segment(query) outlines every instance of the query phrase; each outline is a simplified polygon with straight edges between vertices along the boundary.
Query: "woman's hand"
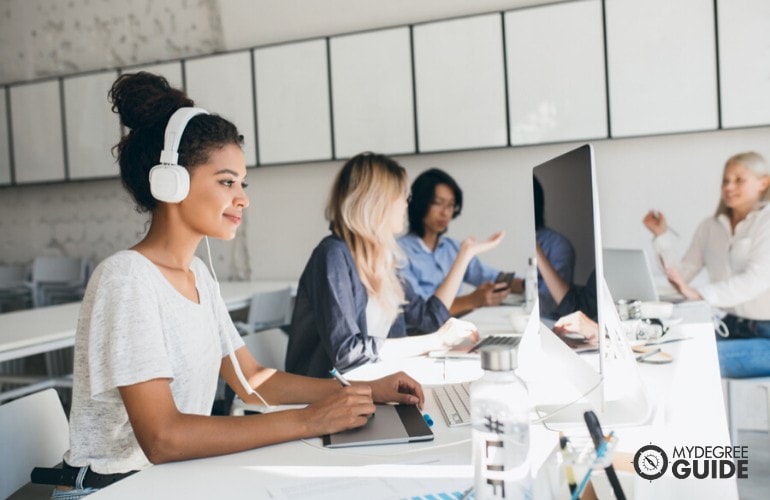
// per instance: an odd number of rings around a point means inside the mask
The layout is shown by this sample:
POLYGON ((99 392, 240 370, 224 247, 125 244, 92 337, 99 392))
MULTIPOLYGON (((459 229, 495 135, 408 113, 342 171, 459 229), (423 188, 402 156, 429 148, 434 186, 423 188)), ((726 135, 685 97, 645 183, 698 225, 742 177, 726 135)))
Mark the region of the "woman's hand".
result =
POLYGON ((500 231, 493 234, 487 239, 482 241, 478 241, 472 236, 468 237, 461 243, 460 252, 466 254, 470 257, 473 257, 493 249, 499 245, 505 235, 504 231, 500 231))
POLYGON ((480 285, 470 294, 476 307, 495 306, 501 304, 511 291, 510 287, 504 282, 499 283, 487 282, 480 285))
POLYGON ((560 335, 568 333, 577 333, 583 336, 588 343, 598 343, 598 327, 597 323, 587 316, 581 311, 577 311, 562 317, 554 324, 554 332, 560 335))
POLYGON ((403 372, 399 372, 367 383, 371 388, 372 397, 375 402, 382 403, 396 403, 417 405, 422 410, 424 402, 424 394, 420 384, 403 372))
POLYGON ((368 421, 369 416, 375 412, 375 407, 372 395, 372 388, 367 384, 355 384, 342 388, 331 395, 308 406, 300 411, 304 413, 302 420, 307 424, 310 436, 318 436, 341 431, 362 426, 368 421))
POLYGON ((669 267, 665 267, 668 280, 687 300, 701 300, 703 298, 697 290, 693 288, 686 282, 675 268, 669 267))
POLYGON ((476 343, 479 338, 478 331, 475 325, 467 321, 460 320, 456 318, 450 318, 442 325, 436 333, 439 337, 444 346, 449 347, 456 345, 467 340, 476 343))
POLYGON ((644 216, 643 221, 644 225, 657 237, 664 233, 668 230, 667 222, 665 217, 660 211, 651 210, 644 216))

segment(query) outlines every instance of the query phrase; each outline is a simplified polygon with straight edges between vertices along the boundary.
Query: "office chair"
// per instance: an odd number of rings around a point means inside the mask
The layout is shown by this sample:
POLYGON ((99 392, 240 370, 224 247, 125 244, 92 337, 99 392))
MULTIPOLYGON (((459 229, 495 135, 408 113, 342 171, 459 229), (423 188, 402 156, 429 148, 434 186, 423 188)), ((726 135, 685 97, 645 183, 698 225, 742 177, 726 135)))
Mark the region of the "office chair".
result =
MULTIPOLYGON (((284 327, 290 323, 293 303, 292 288, 288 287, 284 289, 267 292, 256 292, 251 298, 246 322, 234 321, 236 327, 241 334, 247 347, 256 360, 263 366, 284 370, 286 349, 288 345, 288 334, 280 327, 284 327)), ((231 414, 234 404, 239 407, 245 404, 240 399, 236 399, 233 391, 227 386, 225 390, 224 406, 223 410, 225 414, 231 414)))
POLYGON ((25 495, 20 493, 11 498, 19 497, 26 498, 39 495, 43 498, 49 498, 53 487, 42 485, 28 485, 32 469, 37 466, 53 466, 61 462, 64 453, 69 447, 69 432, 68 421, 56 391, 51 388, 10 402, 0 406, 0 449, 0 498, 7 498, 24 486, 25 495))
POLYGON ((0 312, 5 312, 32 307, 32 296, 30 288, 27 284, 29 280, 29 270, 28 266, 4 265, 0 267, 0 312))
POLYGON ((90 269, 89 260, 78 257, 47 257, 43 256, 34 258, 31 268, 31 281, 29 285, 32 291, 34 307, 40 307, 82 300, 90 269))

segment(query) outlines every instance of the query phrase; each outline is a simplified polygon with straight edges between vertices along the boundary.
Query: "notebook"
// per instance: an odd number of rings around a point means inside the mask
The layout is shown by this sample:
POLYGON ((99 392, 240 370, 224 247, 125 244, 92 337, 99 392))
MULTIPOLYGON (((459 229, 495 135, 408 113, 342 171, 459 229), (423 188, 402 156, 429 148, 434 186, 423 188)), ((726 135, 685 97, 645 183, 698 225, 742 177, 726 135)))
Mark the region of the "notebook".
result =
POLYGON ((621 300, 660 301, 646 254, 643 249, 619 249, 603 248, 604 277, 614 301, 621 300))
POLYGON ((397 405, 377 404, 375 413, 363 427, 348 430, 333 434, 323 436, 323 446, 330 448, 402 443, 420 441, 429 441, 435 438, 416 405, 397 405))

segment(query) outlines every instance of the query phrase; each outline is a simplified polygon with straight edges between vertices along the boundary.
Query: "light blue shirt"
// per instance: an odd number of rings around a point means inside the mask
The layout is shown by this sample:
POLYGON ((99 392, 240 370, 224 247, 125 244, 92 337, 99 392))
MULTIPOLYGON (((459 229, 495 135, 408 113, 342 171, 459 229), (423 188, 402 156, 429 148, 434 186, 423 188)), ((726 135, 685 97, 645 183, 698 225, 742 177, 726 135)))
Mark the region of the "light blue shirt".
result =
MULTIPOLYGON (((573 247, 568 239, 556 231, 544 227, 536 231, 536 241, 541 247, 546 257, 561 278, 567 283, 572 285, 575 265, 575 252, 573 247)), ((538 273, 539 303, 541 316, 554 319, 558 319, 557 306, 539 272, 538 273)))
MULTIPOLYGON (((425 298, 431 297, 447 275, 458 255, 460 246, 457 241, 440 235, 435 251, 431 251, 419 236, 409 233, 398 240, 400 245, 407 257, 407 264, 398 271, 403 279, 409 283, 416 292, 425 298)), ((478 258, 474 257, 471 261, 463 278, 464 282, 477 286, 490 281, 494 281, 501 272, 482 263, 478 258)))

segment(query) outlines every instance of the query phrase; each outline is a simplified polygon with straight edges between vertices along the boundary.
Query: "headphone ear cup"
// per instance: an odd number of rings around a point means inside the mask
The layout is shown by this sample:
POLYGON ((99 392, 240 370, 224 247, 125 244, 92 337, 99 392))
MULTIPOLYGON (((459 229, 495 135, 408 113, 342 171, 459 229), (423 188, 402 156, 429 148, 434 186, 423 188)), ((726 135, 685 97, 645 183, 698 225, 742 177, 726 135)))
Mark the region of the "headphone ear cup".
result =
POLYGON ((190 184, 189 172, 183 167, 179 165, 160 164, 155 166, 150 170, 149 177, 150 187, 152 196, 157 200, 169 203, 178 203, 185 199, 189 192, 190 184))

